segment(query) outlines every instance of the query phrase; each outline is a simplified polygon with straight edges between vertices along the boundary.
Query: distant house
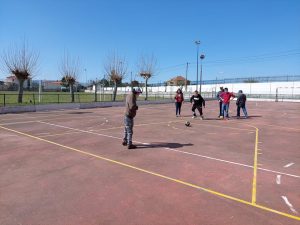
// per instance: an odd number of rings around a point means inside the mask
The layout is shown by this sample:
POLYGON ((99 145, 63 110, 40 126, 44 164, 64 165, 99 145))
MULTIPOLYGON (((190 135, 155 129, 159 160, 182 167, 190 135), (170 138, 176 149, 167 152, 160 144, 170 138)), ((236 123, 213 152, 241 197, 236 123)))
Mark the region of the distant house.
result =
POLYGON ((183 86, 187 83, 188 86, 190 83, 190 81, 185 79, 183 76, 177 76, 173 78, 168 81, 167 80, 167 85, 170 86, 183 86))
POLYGON ((4 81, 5 84, 18 84, 18 81, 15 75, 13 75, 6 77, 6 79, 4 81))
MULTIPOLYGON (((6 78, 4 81, 5 85, 10 86, 14 85, 18 85, 19 84, 18 80, 15 75, 11 75, 7 77, 6 78)), ((26 80, 23 85, 24 88, 30 88, 32 81, 32 79, 30 78, 26 80)))
POLYGON ((43 81, 42 82, 43 90, 46 91, 62 91, 62 88, 61 81, 45 80, 43 81))

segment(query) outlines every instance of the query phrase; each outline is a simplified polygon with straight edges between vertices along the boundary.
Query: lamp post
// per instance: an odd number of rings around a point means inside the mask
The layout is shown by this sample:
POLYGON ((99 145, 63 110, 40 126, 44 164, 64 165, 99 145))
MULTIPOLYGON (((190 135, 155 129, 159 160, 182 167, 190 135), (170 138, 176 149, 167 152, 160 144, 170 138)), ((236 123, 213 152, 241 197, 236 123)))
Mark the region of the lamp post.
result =
POLYGON ((195 41, 195 43, 197 47, 197 73, 196 86, 196 90, 198 90, 198 63, 199 53, 199 49, 200 41, 198 40, 199 41, 195 41))
POLYGON ((187 61, 186 68, 186 72, 185 76, 186 74, 185 79, 185 90, 187 93, 187 81, 188 67, 189 63, 187 61))
POLYGON ((205 57, 204 53, 203 55, 202 53, 200 57, 201 61, 201 65, 200 78, 200 94, 201 96, 202 84, 202 61, 205 57))

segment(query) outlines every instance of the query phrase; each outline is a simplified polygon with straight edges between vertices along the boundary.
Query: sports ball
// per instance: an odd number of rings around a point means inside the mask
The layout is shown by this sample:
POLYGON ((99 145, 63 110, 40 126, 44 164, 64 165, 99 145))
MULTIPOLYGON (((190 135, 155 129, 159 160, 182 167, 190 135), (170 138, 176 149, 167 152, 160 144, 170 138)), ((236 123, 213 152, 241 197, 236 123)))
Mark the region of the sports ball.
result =
POLYGON ((190 126, 190 122, 188 121, 187 120, 185 124, 188 128, 190 126))

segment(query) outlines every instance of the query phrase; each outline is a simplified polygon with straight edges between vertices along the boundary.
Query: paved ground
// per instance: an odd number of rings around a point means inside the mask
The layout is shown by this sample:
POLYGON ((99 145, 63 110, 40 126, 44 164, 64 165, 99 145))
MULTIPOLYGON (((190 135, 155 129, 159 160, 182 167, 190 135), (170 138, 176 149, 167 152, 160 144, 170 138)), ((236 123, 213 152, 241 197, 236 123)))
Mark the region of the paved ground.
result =
MULTIPOLYGON (((219 225, 237 224, 254 225, 300 224, 300 138, 300 103, 248 102, 249 119, 243 119, 217 120, 217 102, 208 102, 204 111, 206 120, 192 119, 189 102, 183 105, 182 117, 176 118, 173 104, 153 105, 141 106, 135 119, 134 138, 139 148, 135 150, 128 150, 121 145, 123 130, 123 107, 32 113, 8 114, 0 116, 0 225, 21 224, 27 225, 82 224, 187 224, 219 225), (191 128, 184 125, 186 120, 191 121, 191 128)), ((233 101, 231 107, 231 115, 235 115, 235 106, 233 101)))

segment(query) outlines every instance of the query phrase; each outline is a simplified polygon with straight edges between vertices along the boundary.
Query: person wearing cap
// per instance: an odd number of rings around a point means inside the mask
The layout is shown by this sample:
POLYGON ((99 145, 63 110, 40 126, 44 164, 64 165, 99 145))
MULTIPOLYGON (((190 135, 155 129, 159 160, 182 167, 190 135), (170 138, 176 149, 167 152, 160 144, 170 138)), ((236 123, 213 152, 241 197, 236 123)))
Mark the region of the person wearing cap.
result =
POLYGON ((219 104, 219 118, 221 118, 223 116, 222 111, 222 100, 220 96, 224 91, 224 88, 222 87, 220 87, 220 91, 217 93, 217 97, 219 104))
POLYGON ((137 148, 137 146, 132 144, 133 129, 134 123, 134 118, 138 109, 136 102, 137 97, 143 92, 139 89, 141 88, 134 88, 131 93, 126 96, 125 110, 124 123, 125 126, 124 131, 124 136, 122 144, 123 146, 127 146, 128 149, 133 149, 137 148))
POLYGON ((240 109, 242 108, 245 118, 249 118, 248 117, 246 106, 246 95, 242 93, 244 92, 241 90, 239 90, 238 93, 238 97, 236 102, 237 108, 237 118, 240 118, 240 109))

